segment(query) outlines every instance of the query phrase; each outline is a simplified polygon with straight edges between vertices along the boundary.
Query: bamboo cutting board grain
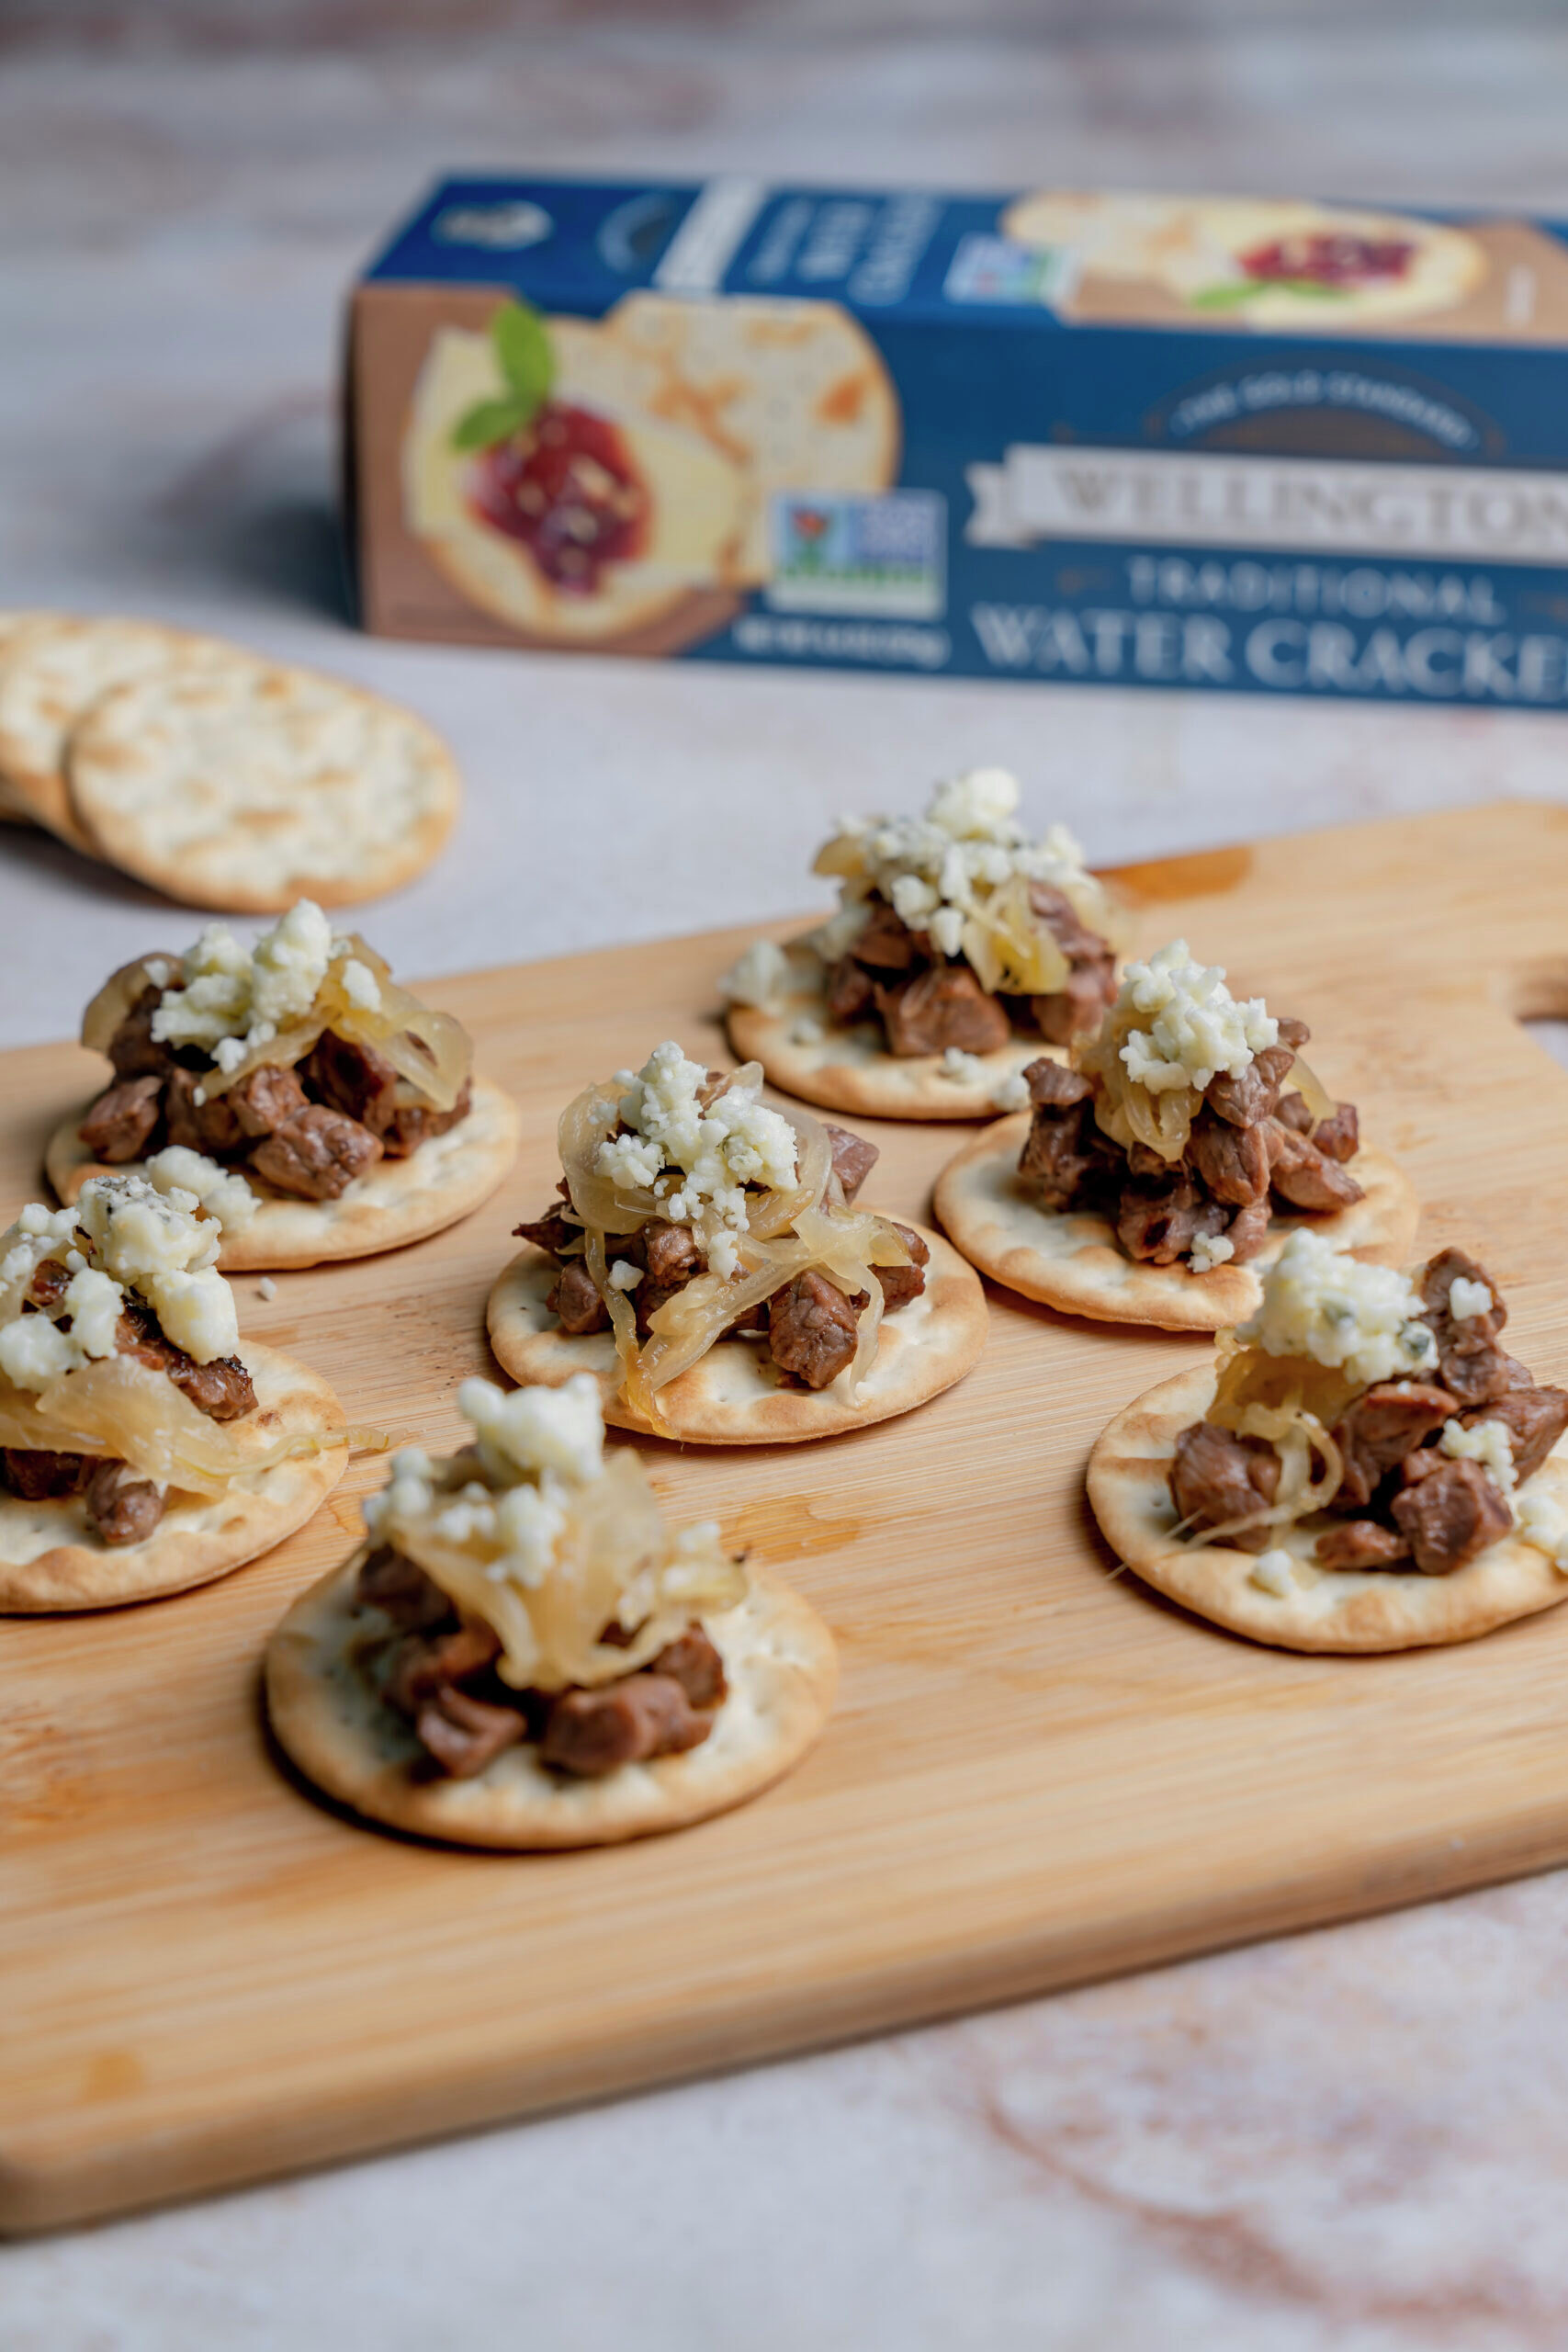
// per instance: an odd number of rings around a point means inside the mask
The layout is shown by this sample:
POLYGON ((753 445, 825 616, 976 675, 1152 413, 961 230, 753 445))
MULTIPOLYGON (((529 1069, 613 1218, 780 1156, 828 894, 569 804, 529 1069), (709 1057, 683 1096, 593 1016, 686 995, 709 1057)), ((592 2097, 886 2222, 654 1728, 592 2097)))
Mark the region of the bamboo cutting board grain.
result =
MULTIPOLYGON (((1343 1661, 1264 1651, 1190 1620, 1112 1569, 1081 1499, 1086 1452, 1115 1408, 1202 1352, 1201 1341, 1073 1322, 994 1292, 988 1352, 964 1385, 908 1418, 821 1445, 747 1453, 645 1448, 672 1512, 712 1516, 824 1610, 842 1648, 841 1698, 824 1743, 795 1777, 751 1806, 688 1833, 612 1851, 534 1860, 439 1851, 352 1826, 288 1779, 267 1750, 257 1702, 259 1651, 288 1599, 349 1549, 378 1463, 361 1459, 316 1523, 271 1557, 202 1592, 100 1616, 0 1624, 0 2223, 35 2228, 807 2045, 1458 1888, 1568 1859, 1568 1607, 1459 1650, 1343 1661)), ((1508 1291, 1511 1345, 1545 1381, 1568 1376, 1568 1083, 1513 1016, 1568 1012, 1568 810, 1521 804, 1306 836, 1126 871, 1146 949, 1175 934, 1314 1027, 1313 1064, 1411 1170, 1427 1204, 1421 1242, 1472 1248, 1508 1291)), ((456 1381, 487 1369, 483 1302, 514 1223, 550 1195, 558 1109, 586 1080, 639 1058, 662 1035, 716 1048, 712 983, 742 933, 518 967, 432 989, 476 1032, 482 1065, 523 1101, 525 1138, 514 1180, 458 1229, 390 1257, 281 1278, 272 1305, 239 1278, 243 1330, 298 1352, 335 1382, 352 1417, 441 1447, 457 1439, 456 1381)), ((3 1213, 36 1193, 43 1136, 102 1068, 73 1047, 4 1056, 3 1213)), ((919 1215, 954 1130, 868 1125, 885 1156, 867 1191, 878 1207, 919 1215)))

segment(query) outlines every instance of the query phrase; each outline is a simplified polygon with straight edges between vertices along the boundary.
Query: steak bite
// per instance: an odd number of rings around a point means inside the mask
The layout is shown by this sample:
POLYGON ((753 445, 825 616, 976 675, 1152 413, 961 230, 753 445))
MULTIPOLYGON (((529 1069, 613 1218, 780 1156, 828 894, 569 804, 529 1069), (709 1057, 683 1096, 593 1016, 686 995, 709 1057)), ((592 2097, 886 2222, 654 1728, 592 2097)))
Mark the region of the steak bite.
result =
POLYGON ((123 1080, 145 1075, 165 1078, 178 1066, 177 1053, 169 1044, 154 1037, 152 1032, 153 1017, 163 1001, 165 991, 149 981, 113 1032, 105 1049, 118 1078, 123 1080))
POLYGON ((823 1122, 823 1128, 831 1148, 833 1174, 838 1178, 842 1197, 846 1205, 852 1204, 865 1179, 880 1157, 879 1148, 863 1138, 832 1123, 823 1122))
POLYGON ((340 1198, 351 1183, 384 1156, 381 1142, 355 1119, 319 1105, 308 1105, 265 1138, 251 1152, 251 1165, 278 1191, 319 1201, 340 1198))
POLYGON ((152 1309, 132 1295, 121 1309, 115 1351, 152 1369, 164 1372, 203 1415, 220 1422, 243 1418, 255 1408, 256 1398, 249 1373, 237 1356, 231 1355, 198 1363, 164 1336, 152 1309))
POLYGON ((141 1542, 153 1532, 164 1514, 164 1498, 160 1487, 150 1480, 141 1479, 124 1461, 106 1460, 94 1465, 86 1489, 88 1520, 105 1544, 118 1548, 141 1542))
POLYGON ((1411 1558, 1410 1543, 1403 1532, 1370 1519, 1358 1518, 1323 1532, 1316 1540, 1315 1559, 1320 1566, 1336 1571, 1374 1570, 1402 1566, 1411 1558))
POLYGON ((539 1747, 541 1762, 578 1777, 600 1777, 626 1764, 688 1751, 710 1736, 713 1714, 694 1708, 682 1684, 669 1674, 637 1673, 602 1689, 568 1690, 550 1705, 539 1747))
POLYGON ((96 1100, 77 1132, 95 1159, 108 1165, 123 1164, 144 1157, 163 1118, 163 1080, 155 1075, 146 1075, 118 1082, 96 1100))
POLYGON ((954 1049, 983 1055, 1007 1044, 1012 1033, 1008 1012, 998 999, 988 994, 973 970, 965 963, 934 964, 891 987, 879 985, 874 991, 875 1007, 885 1022, 890 1052, 900 1057, 922 1057, 954 1049))
POLYGON ((1391 1508, 1394 1522, 1410 1545, 1416 1567, 1424 1574, 1438 1577, 1455 1572, 1511 1530, 1512 1516, 1506 1499, 1477 1461, 1461 1459, 1444 1462, 1416 1484, 1395 1496, 1391 1508))
MULTIPOLYGON (((1281 1465, 1273 1446, 1260 1438, 1242 1437, 1204 1421, 1179 1431, 1168 1476, 1171 1497, 1180 1520, 1196 1528, 1210 1528, 1249 1517, 1272 1506, 1279 1487, 1281 1465)), ((1272 1539, 1268 1525, 1238 1530, 1225 1539, 1240 1550, 1262 1552, 1272 1539)))
POLYGON ((583 1336, 608 1327, 609 1316, 587 1266, 581 1259, 572 1259, 562 1266, 558 1279, 546 1297, 546 1306, 558 1317, 562 1329, 572 1336, 583 1336))
POLYGON ((1335 1509, 1358 1512, 1367 1506, 1389 1472, 1396 1468, 1453 1414, 1455 1400, 1445 1389, 1415 1381, 1374 1384, 1352 1402, 1331 1432, 1343 1455, 1343 1474, 1335 1509))
POLYGON ((84 1491, 98 1464, 93 1458, 77 1453, 35 1449, 0 1448, 6 1487, 13 1495, 28 1502, 69 1498, 84 1491))
POLYGON ((1470 1408, 1458 1416, 1462 1428, 1472 1429, 1486 1421, 1499 1422, 1508 1433, 1517 1481, 1521 1485, 1542 1465, 1568 1427, 1568 1393, 1559 1387, 1536 1385, 1528 1381, 1482 1406, 1470 1408))
POLYGON ((848 1367, 856 1351, 859 1315, 845 1294, 824 1276, 808 1268, 772 1299, 768 1344, 775 1364, 816 1391, 827 1387, 848 1367))
POLYGON ((1427 1266, 1421 1285, 1426 1321, 1436 1340, 1442 1379, 1463 1407, 1476 1406, 1505 1395, 1513 1385, 1513 1360, 1496 1344, 1508 1315, 1495 1283, 1480 1264, 1455 1248, 1440 1251, 1427 1266))
POLYGON ((254 1140, 268 1136, 307 1108, 309 1099, 297 1070, 265 1064, 238 1081, 220 1101, 231 1104, 243 1137, 254 1140))
POLYGON ((892 1229, 903 1242, 909 1255, 910 1262, 908 1266, 879 1266, 874 1270, 883 1294, 885 1312, 896 1311, 924 1293, 926 1280, 925 1270, 930 1261, 930 1249, 923 1237, 912 1229, 889 1219, 892 1229))
POLYGON ((173 1071, 165 1082, 164 1102, 170 1143, 217 1159, 238 1151, 245 1146, 245 1133, 229 1091, 208 1097, 202 1081, 205 1074, 181 1068, 173 1071))

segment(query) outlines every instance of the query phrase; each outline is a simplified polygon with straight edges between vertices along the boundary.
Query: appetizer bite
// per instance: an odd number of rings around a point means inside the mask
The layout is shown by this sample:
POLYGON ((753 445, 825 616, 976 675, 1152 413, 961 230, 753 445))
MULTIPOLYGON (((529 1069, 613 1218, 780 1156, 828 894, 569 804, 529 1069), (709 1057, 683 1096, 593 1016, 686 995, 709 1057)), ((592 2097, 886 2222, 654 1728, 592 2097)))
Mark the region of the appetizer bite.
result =
POLYGON ((1123 941, 1124 921, 1063 826, 1032 843, 1016 816, 1020 787, 1009 773, 985 768, 939 786, 923 818, 846 818, 816 858, 814 871, 839 878, 841 906, 833 917, 787 947, 759 940, 721 981, 735 1052, 758 1058, 773 1084, 815 1104, 892 1119, 976 1119, 997 1109, 996 1091, 1047 1044, 1061 1048, 1096 1027, 1115 991, 1115 956, 1123 941))
POLYGON ((1181 940, 1128 968, 1105 1024, 1074 1047, 1068 1065, 1040 1057, 1022 1073, 1018 1091, 1032 1108, 996 1123, 950 1161, 935 1186, 936 1214, 964 1256, 996 1280, 1036 1301, 1090 1317, 1211 1331, 1237 1322, 1258 1305, 1257 1266, 1270 1261, 1303 1216, 1337 1247, 1396 1264, 1412 1246, 1420 1210, 1408 1181, 1389 1159, 1360 1143, 1356 1107, 1332 1102, 1300 1055, 1311 1034, 1303 1022, 1269 1014, 1261 998, 1237 1002, 1225 988, 1224 968, 1197 967, 1181 940))
POLYGON ((192 1192, 221 1216, 225 1270, 282 1269, 378 1253, 436 1232, 464 1217, 498 1186, 516 1153, 517 1114, 508 1097, 472 1072, 471 1041, 453 1016, 433 1011, 392 981, 388 965, 356 934, 337 935, 320 906, 303 899, 249 947, 223 923, 209 923, 184 956, 145 955, 117 972, 86 1009, 81 1042, 108 1056, 115 1080, 85 1112, 64 1120, 49 1142, 46 1172, 68 1206, 88 1179, 107 1167, 132 1169, 192 1192))
POLYGON ((347 1439, 338 1401, 325 1382, 288 1356, 239 1338, 232 1292, 216 1267, 221 1228, 190 1193, 126 1174, 89 1180, 70 1209, 28 1205, 0 1240, 0 1610, 21 1612, 102 1607, 177 1591, 212 1579, 274 1547, 311 1515, 343 1474, 347 1439))
POLYGON ((564 1174, 546 1213, 515 1229, 528 1245, 502 1273, 490 1298, 489 1329, 495 1355, 516 1379, 556 1386, 581 1370, 599 1379, 607 1419, 620 1427, 717 1443, 789 1442, 861 1427, 911 1408, 964 1376, 978 1356, 987 1327, 983 1292, 972 1271, 939 1236, 858 1208, 855 1196, 879 1153, 860 1136, 760 1102, 761 1066, 710 1071, 666 1041, 641 1069, 589 1087, 564 1112, 558 1133, 564 1174))
POLYGON ((1107 1541, 1139 1577, 1204 1617, 1262 1642, 1307 1651, 1380 1651, 1469 1639, 1568 1596, 1568 1464, 1555 1451, 1568 1423, 1568 1391, 1541 1385, 1498 1344, 1507 1310, 1491 1275, 1457 1249, 1445 1249, 1413 1273, 1355 1262, 1318 1234, 1298 1229, 1265 1276, 1256 1314, 1221 1337, 1214 1361, 1156 1385, 1115 1419, 1094 1448, 1088 1474, 1089 1497, 1107 1541))
POLYGON ((345 1564, 299 1598, 272 1636, 265 1657, 266 1702, 277 1739, 300 1770, 331 1797, 393 1827, 466 1844, 518 1849, 604 1844, 690 1824, 752 1797, 793 1768, 818 1736, 831 1704, 838 1672, 831 1635, 807 1602, 726 1554, 716 1522, 668 1529, 639 1459, 628 1449, 605 1456, 598 1384, 581 1374, 559 1389, 525 1388, 506 1395, 483 1379, 466 1380, 457 1398, 475 1438, 448 1460, 409 1450, 394 1457, 389 1487, 364 1503, 367 1540, 345 1564))

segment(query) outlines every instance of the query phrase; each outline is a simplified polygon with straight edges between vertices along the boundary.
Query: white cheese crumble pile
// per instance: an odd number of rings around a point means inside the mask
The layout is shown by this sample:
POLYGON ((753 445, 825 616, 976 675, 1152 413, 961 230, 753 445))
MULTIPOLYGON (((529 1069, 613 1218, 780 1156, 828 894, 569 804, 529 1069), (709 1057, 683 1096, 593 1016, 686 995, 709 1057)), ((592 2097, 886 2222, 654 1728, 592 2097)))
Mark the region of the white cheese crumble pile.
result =
POLYGON ((239 1233, 250 1225, 262 1204, 243 1175, 186 1146, 169 1146, 155 1153, 146 1163, 146 1175, 157 1190, 167 1196, 180 1191, 195 1197, 203 1214, 218 1221, 227 1232, 239 1233))
POLYGON ((845 876, 846 899, 839 913, 809 937, 827 962, 845 953, 867 918, 866 897, 878 892, 910 927, 927 931, 942 954, 953 957, 964 951, 968 921, 982 914, 992 895, 1015 876, 1043 881, 1063 891, 1083 911, 1100 909, 1100 887, 1085 867, 1083 850, 1066 827, 1054 825, 1034 843, 1018 820, 1019 784, 1008 771, 983 767, 937 786, 924 817, 843 817, 818 858, 817 871, 845 876))
POLYGON ((1278 1043, 1278 1024, 1260 998, 1237 1002, 1227 991, 1224 967, 1201 967, 1192 960, 1186 940, 1177 940, 1145 961, 1128 965, 1111 1019, 1128 1031, 1119 1052, 1130 1078, 1155 1094, 1178 1088, 1204 1089, 1221 1070, 1238 1080, 1250 1066, 1256 1054, 1278 1043))
POLYGON ((993 1107, 1006 1114, 1031 1109, 1032 1100, 1027 1080, 1021 1069, 1010 1073, 993 1087, 989 1099, 993 1107))
POLYGON ((669 1170, 682 1180, 660 1197, 660 1213, 671 1221, 693 1225, 704 1231, 711 1269, 728 1278, 739 1261, 731 1234, 748 1230, 747 1184, 784 1189, 797 1181, 796 1137, 788 1121, 759 1102, 761 1067, 748 1064, 705 1109, 698 1099, 707 1083, 706 1069, 686 1057, 678 1043, 668 1041, 657 1046, 639 1072, 616 1072, 619 1115, 628 1131, 598 1145, 594 1172, 618 1185, 650 1192, 669 1170))
POLYGON ((720 993, 725 1003, 766 1009, 775 1006, 789 986, 789 963, 783 948, 771 940, 761 939, 753 942, 718 982, 720 993))
POLYGON ((333 934, 328 917, 315 902, 302 899, 248 948, 223 922, 209 923, 180 960, 185 986, 167 993, 152 1013, 152 1035, 161 1043, 201 1046, 225 1072, 237 1069, 250 1052, 271 1042, 282 1029, 309 1016, 332 962, 343 956, 342 983, 351 1003, 372 1012, 380 1005, 380 989, 375 975, 360 959, 347 955, 348 940, 333 934))
POLYGON ((1249 1581, 1276 1599, 1287 1597, 1294 1589, 1292 1555, 1284 1547, 1271 1547, 1257 1556, 1249 1572, 1249 1581))
POLYGON ((1472 1460, 1479 1463, 1493 1483, 1505 1494, 1511 1493, 1518 1484, 1510 1433, 1503 1422, 1494 1419, 1484 1419, 1469 1429, 1452 1418, 1444 1424, 1438 1449, 1450 1458, 1472 1460))
POLYGON ((1191 1271, 1197 1274, 1206 1273, 1233 1258, 1235 1253, 1235 1244, 1226 1235, 1212 1236, 1200 1234, 1192 1242, 1189 1258, 1191 1271))
POLYGON ((1263 1297, 1256 1313, 1235 1331, 1239 1340, 1272 1355, 1307 1358, 1344 1373, 1364 1385, 1426 1372, 1436 1360, 1436 1341, 1421 1318, 1423 1302, 1404 1274, 1397 1270, 1363 1264, 1335 1249, 1327 1238, 1303 1227, 1291 1234, 1278 1260, 1262 1275, 1263 1297))
POLYGON ((961 1048, 950 1046, 944 1049, 938 1074, 941 1078, 956 1083, 976 1084, 982 1081, 986 1074, 986 1065, 980 1057, 961 1048))
POLYGON ((1520 1496, 1516 1514, 1517 1533, 1528 1543, 1545 1553, 1558 1569, 1568 1575, 1568 1511, 1554 1494, 1528 1485, 1520 1496))
POLYGON ((530 1387, 506 1393, 481 1378, 469 1378, 457 1390, 458 1408, 471 1425, 481 1464, 492 1484, 474 1480, 452 1495, 437 1495, 430 1457, 420 1449, 406 1449, 394 1455, 387 1488, 364 1499, 363 1513, 367 1532, 377 1543, 412 1542, 423 1525, 440 1541, 463 1547, 476 1540, 494 1553, 484 1571, 491 1579, 536 1589, 556 1565, 557 1545, 567 1526, 570 1490, 588 1486, 603 1469, 604 1421, 597 1381, 590 1374, 578 1374, 558 1389, 530 1387))
POLYGON ((178 1189, 162 1192, 141 1176, 90 1179, 73 1208, 53 1212, 31 1204, 0 1239, 0 1372, 17 1386, 39 1391, 68 1373, 115 1354, 117 1329, 128 1292, 134 1292, 152 1310, 165 1337, 200 1363, 232 1352, 238 1342, 237 1316, 230 1286, 215 1268, 221 1231, 216 1221, 197 1219, 196 1195, 178 1189), (39 1267, 50 1258, 60 1261, 71 1277, 55 1306, 24 1313, 24 1301, 39 1267))

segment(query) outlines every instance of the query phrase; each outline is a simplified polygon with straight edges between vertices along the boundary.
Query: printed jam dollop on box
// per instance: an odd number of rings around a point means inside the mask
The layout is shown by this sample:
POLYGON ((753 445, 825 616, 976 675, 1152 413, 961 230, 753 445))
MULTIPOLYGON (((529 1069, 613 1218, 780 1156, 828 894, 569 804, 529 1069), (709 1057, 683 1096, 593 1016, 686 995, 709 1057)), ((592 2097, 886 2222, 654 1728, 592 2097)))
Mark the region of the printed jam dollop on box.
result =
POLYGON ((365 619, 381 634, 524 647, 1005 677, 1548 707, 1568 701, 1568 229, 1513 220, 1385 213, 1307 201, 1049 192, 999 198, 786 189, 735 178, 682 187, 486 178, 441 185, 355 289, 350 345, 351 481, 365 619))

